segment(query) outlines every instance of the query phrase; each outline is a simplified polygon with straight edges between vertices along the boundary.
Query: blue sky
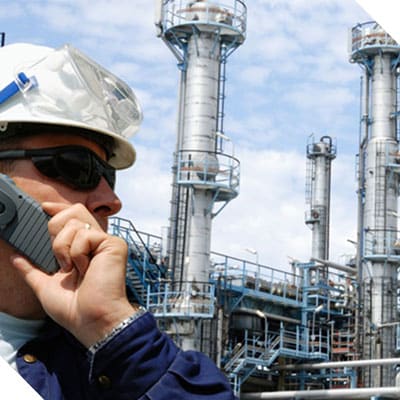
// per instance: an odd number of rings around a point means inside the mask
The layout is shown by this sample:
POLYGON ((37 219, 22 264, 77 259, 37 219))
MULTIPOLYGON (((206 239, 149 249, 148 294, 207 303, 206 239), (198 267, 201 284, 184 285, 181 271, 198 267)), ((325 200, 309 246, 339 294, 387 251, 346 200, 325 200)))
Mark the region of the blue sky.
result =
MULTIPOLYGON (((236 156, 241 160, 241 187, 239 197, 231 202, 213 221, 212 250, 251 260, 253 256, 243 249, 250 247, 257 250, 261 263, 286 268, 289 256, 307 262, 311 252, 311 231, 304 225, 305 198, 306 143, 312 133, 316 140, 325 135, 331 136, 337 143, 337 157, 333 162, 331 236, 331 260, 342 263, 355 249, 346 239, 355 240, 356 212, 355 155, 358 149, 360 67, 348 63, 347 44, 348 29, 357 23, 371 19, 354 0, 248 0, 248 27, 246 42, 229 57, 227 69, 225 134, 232 139, 236 156)), ((132 140, 139 153, 135 167, 120 174, 117 190, 125 206, 120 216, 131 219, 139 230, 161 235, 161 228, 168 225, 172 158, 175 144, 175 127, 179 73, 174 56, 156 35, 154 24, 154 2, 149 0, 50 0, 12 1, 0 0, 0 30, 6 32, 6 43, 28 42, 58 47, 65 43, 71 43, 127 81, 139 95, 144 111, 143 127, 132 140)))

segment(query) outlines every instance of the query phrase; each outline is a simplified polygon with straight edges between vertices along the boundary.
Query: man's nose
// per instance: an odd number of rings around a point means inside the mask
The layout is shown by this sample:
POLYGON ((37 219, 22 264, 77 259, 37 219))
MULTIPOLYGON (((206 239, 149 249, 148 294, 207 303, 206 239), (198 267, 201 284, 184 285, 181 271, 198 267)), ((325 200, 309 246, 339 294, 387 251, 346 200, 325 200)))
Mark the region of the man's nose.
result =
POLYGON ((103 176, 98 185, 95 189, 91 191, 88 197, 86 206, 90 212, 100 217, 108 217, 113 215, 119 212, 122 206, 122 204, 119 198, 114 191, 107 182, 103 176))

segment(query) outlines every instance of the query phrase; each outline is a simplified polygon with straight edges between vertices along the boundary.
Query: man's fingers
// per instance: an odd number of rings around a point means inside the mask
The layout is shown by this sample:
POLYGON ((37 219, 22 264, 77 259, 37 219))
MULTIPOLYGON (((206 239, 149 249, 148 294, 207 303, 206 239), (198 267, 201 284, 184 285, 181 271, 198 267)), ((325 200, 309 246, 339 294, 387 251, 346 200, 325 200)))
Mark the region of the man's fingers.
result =
POLYGON ((48 214, 51 216, 52 216, 56 214, 61 211, 62 211, 70 207, 70 205, 62 203, 48 202, 43 202, 41 205, 43 210, 48 214))
POLYGON ((12 264, 20 273, 31 288, 38 294, 39 289, 43 283, 43 279, 45 279, 47 275, 46 273, 33 266, 26 258, 18 254, 13 254, 10 258, 12 264))

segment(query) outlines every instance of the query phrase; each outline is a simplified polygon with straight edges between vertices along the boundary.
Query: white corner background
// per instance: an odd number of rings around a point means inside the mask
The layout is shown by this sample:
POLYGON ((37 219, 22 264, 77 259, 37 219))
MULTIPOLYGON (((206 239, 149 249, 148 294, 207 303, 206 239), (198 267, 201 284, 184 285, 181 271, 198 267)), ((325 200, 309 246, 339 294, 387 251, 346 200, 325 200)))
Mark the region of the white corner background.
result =
POLYGON ((384 30, 388 33, 400 44, 400 25, 399 20, 400 2, 397 0, 356 0, 359 4, 373 19, 381 25, 384 30))

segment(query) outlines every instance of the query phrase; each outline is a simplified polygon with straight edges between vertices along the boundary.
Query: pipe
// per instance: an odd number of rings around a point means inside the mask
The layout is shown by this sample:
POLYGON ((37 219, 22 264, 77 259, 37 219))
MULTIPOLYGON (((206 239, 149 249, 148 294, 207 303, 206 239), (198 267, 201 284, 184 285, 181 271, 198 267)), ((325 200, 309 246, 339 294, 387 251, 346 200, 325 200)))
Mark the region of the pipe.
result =
POLYGON ((314 261, 320 263, 329 267, 331 267, 341 271, 346 272, 353 275, 357 274, 357 270, 355 268, 349 267, 332 262, 328 260, 324 260, 317 258, 313 257, 309 260, 314 261))
POLYGON ((288 317, 276 314, 274 314, 263 312, 266 318, 271 319, 273 319, 290 323, 295 324, 300 324, 301 322, 301 320, 288 317))
POLYGON ((354 367, 359 367, 368 366, 381 365, 400 364, 400 358, 388 358, 386 359, 357 360, 349 361, 326 362, 307 364, 289 364, 272 368, 271 366, 271 370, 298 370, 313 369, 336 368, 340 368, 347 367, 345 368, 354 367))
POLYGON ((373 396, 380 396, 384 395, 385 398, 392 398, 396 399, 400 398, 400 387, 377 387, 373 388, 343 389, 313 390, 295 391, 270 392, 250 393, 245 393, 241 394, 241 400, 271 399, 275 400, 282 399, 316 399, 320 400, 325 399, 338 399, 342 400, 347 399, 369 399, 373 396))
MULTIPOLYGON (((361 79, 360 99, 361 103, 360 108, 361 112, 359 136, 359 153, 357 201, 357 231, 356 254, 356 267, 357 271, 356 276, 358 285, 357 290, 357 296, 361 300, 363 284, 363 267, 364 245, 364 205, 365 183, 365 167, 366 147, 370 127, 369 120, 370 82, 370 78, 368 68, 365 68, 364 75, 361 79)), ((354 346, 356 354, 362 354, 362 350, 364 345, 364 337, 360 334, 362 327, 362 314, 360 302, 355 309, 355 325, 354 329, 355 337, 354 346)))
POLYGON ((220 369, 221 367, 221 362, 223 351, 222 342, 223 344, 223 320, 224 316, 223 315, 223 311, 222 307, 220 307, 217 312, 217 344, 216 342, 217 349, 216 364, 220 369))
POLYGON ((235 310, 239 315, 242 311, 242 313, 246 313, 259 316, 260 318, 273 319, 286 322, 293 324, 301 324, 301 320, 277 314, 274 314, 262 311, 263 310, 258 310, 252 309, 245 307, 240 307, 235 310))

